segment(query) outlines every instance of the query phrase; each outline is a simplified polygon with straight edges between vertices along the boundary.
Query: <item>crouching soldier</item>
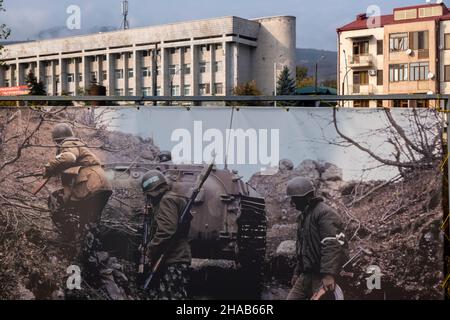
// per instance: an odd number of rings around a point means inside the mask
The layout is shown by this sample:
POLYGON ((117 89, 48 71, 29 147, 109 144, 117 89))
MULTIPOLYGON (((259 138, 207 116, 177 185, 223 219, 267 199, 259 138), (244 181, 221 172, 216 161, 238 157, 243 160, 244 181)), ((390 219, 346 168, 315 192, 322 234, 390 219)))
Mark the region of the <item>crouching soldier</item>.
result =
POLYGON ((289 300, 308 300, 318 291, 322 288, 328 291, 334 291, 336 287, 336 280, 340 272, 342 266, 348 258, 348 245, 343 230, 343 225, 340 218, 334 210, 326 204, 322 198, 316 196, 316 191, 313 183, 309 180, 301 177, 297 177, 288 182, 287 189, 287 196, 290 197, 291 205, 301 212, 298 219, 297 242, 297 263, 291 283, 293 287, 290 292, 287 298, 289 300))
POLYGON ((56 192, 50 197, 49 204, 52 214, 52 218, 56 225, 61 227, 64 237, 75 242, 76 249, 74 255, 81 264, 83 275, 88 276, 98 265, 96 253, 100 246, 98 238, 98 226, 100 222, 102 212, 112 192, 104 171, 98 159, 80 139, 74 137, 71 127, 66 124, 59 124, 54 127, 52 134, 53 139, 57 146, 57 156, 45 165, 44 179, 56 176, 60 176, 63 189, 56 192))
POLYGON ((154 280, 150 285, 149 290, 149 298, 155 300, 183 300, 187 299, 188 269, 191 263, 191 250, 187 236, 177 234, 175 243, 169 252, 165 252, 172 238, 177 232, 180 216, 188 201, 188 198, 172 191, 165 177, 160 171, 154 170, 148 172, 143 176, 142 183, 142 187, 146 198, 147 206, 151 207, 150 228, 149 237, 150 241, 147 248, 147 257, 149 261, 148 265, 151 266, 158 260, 161 254, 165 253, 166 257, 154 280))

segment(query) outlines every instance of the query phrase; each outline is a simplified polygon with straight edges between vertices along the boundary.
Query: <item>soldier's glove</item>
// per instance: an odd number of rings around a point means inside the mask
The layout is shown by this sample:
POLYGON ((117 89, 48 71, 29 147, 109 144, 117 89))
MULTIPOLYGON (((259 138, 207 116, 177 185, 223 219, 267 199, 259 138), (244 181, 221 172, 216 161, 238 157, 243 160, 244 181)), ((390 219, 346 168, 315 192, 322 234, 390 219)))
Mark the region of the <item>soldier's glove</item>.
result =
POLYGON ((329 275, 324 275, 322 279, 322 283, 323 287, 326 291, 334 291, 336 286, 336 284, 334 276, 327 274, 329 275))

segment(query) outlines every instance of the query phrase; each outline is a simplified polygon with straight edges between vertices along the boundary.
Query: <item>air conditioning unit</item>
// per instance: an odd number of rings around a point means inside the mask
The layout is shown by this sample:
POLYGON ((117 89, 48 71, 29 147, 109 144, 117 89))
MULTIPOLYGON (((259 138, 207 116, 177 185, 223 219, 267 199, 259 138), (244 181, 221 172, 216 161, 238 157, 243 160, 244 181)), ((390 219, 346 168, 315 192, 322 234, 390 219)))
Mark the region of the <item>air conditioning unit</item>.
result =
POLYGON ((377 75, 377 71, 372 69, 371 68, 368 72, 369 75, 372 76, 376 76, 377 75))
POLYGON ((409 56, 411 56, 413 54, 413 50, 409 49, 408 49, 404 52, 409 56))
POLYGON ((433 80, 435 78, 435 74, 431 72, 429 73, 428 73, 427 77, 429 80, 433 80))

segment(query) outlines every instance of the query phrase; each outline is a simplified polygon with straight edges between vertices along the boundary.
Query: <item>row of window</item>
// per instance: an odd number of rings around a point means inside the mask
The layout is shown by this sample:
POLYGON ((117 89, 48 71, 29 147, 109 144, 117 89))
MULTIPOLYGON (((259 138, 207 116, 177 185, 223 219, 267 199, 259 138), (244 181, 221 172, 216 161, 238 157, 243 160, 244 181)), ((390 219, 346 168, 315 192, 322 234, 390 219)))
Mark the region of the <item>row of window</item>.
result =
MULTIPOLYGON (((429 31, 417 31, 419 32, 399 33, 389 34, 389 48, 390 52, 396 52, 405 51, 408 49, 425 51, 429 49, 429 31)), ((353 55, 363 55, 369 53, 369 43, 368 39, 363 41, 355 41, 353 44, 353 55)), ((377 40, 377 55, 383 55, 383 40, 377 40)), ((450 49, 450 34, 445 34, 445 45, 446 49, 450 49)))
POLYGON ((428 80, 429 68, 429 62, 417 62, 419 63, 401 64, 394 64, 389 66, 389 78, 390 82, 413 81, 419 81, 428 80), (409 66, 409 72, 407 71, 409 66))
MULTIPOLYGON (((429 108, 429 100, 393 100, 391 105, 395 108, 409 108, 407 107, 416 108, 429 108)), ((368 108, 370 104, 368 100, 355 100, 352 105, 356 108, 368 108)), ((377 100, 377 107, 381 108, 385 106, 383 106, 383 101, 379 100, 377 100)))
MULTIPOLYGON (((428 80, 429 70, 429 62, 416 62, 418 63, 402 64, 393 64, 389 66, 389 82, 414 81, 421 81, 428 80)), ((369 82, 369 75, 368 71, 354 71, 353 74, 353 83, 356 85, 367 85, 369 82)), ((383 85, 383 70, 377 70, 377 85, 383 85)), ((450 81, 450 66, 446 66, 446 72, 445 81, 450 81), (447 73, 449 78, 447 80, 447 73)))
MULTIPOLYGON (((184 75, 188 75, 191 73, 191 69, 190 64, 184 64, 182 68, 177 65, 169 65, 169 75, 176 75, 182 71, 184 75)), ((199 72, 204 73, 209 72, 209 63, 205 62, 201 62, 199 65, 199 72)), ((115 80, 124 79, 124 69, 115 69, 115 80)), ((141 69, 143 78, 151 77, 151 68, 145 67, 141 69)), ((214 62, 214 72, 222 72, 222 62, 214 62)), ((70 72, 67 76, 67 82, 70 83, 75 82, 75 74, 70 72)), ((127 75, 129 79, 134 78, 134 69, 130 68, 126 69, 127 75)), ((98 72, 94 71, 90 73, 90 80, 94 81, 98 80, 98 72)), ((107 80, 107 72, 102 70, 102 77, 100 80, 107 80)), ((78 72, 78 82, 83 82, 82 74, 78 72)), ((51 76, 46 76, 46 83, 51 85, 51 76)), ((156 75, 160 75, 160 67, 158 67, 156 71, 156 75)))
MULTIPOLYGON (((224 87, 223 83, 214 83, 212 89, 210 84, 199 84, 198 88, 200 95, 217 94, 224 94, 224 87)), ((171 96, 180 96, 180 86, 176 85, 171 87, 171 96)), ((151 87, 143 87, 142 92, 143 96, 152 96, 153 94, 151 87)), ((191 85, 183 85, 183 96, 187 96, 191 95, 191 85)), ((124 89, 115 89, 115 96, 124 96, 124 89)), ((159 85, 156 89, 156 95, 161 97, 161 88, 159 85)), ((134 89, 128 89, 127 95, 134 96, 134 89)))

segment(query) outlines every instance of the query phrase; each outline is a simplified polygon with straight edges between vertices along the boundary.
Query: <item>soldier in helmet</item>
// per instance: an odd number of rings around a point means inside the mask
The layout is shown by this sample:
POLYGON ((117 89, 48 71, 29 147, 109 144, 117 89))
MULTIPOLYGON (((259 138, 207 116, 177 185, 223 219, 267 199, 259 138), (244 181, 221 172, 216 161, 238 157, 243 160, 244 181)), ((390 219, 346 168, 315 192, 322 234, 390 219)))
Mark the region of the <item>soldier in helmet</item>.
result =
POLYGON ((289 300, 304 300, 309 299, 322 287, 327 291, 334 291, 336 284, 336 279, 340 273, 340 269, 347 259, 347 252, 348 248, 347 241, 343 232, 343 225, 340 218, 334 210, 325 203, 323 199, 317 196, 315 188, 312 182, 308 179, 301 177, 297 177, 288 182, 287 188, 287 195, 290 199, 291 205, 301 212, 298 218, 297 243, 296 249, 297 253, 297 262, 291 284, 293 286, 287 298, 289 300))
POLYGON ((85 269, 83 274, 88 275, 96 266, 91 265, 96 263, 95 253, 99 246, 97 227, 100 221, 102 212, 112 192, 104 171, 98 159, 81 140, 75 137, 70 126, 66 124, 59 124, 54 127, 52 134, 53 139, 57 146, 57 152, 56 157, 49 161, 45 166, 44 178, 60 176, 63 189, 51 196, 59 198, 55 202, 59 204, 53 210, 53 219, 64 224, 64 216, 75 216, 77 221, 70 240, 76 241, 76 250, 74 254, 85 269))
MULTIPOLYGON (((177 232, 180 216, 188 201, 188 198, 173 191, 167 181, 164 175, 158 170, 151 170, 144 175, 142 181, 142 186, 147 202, 151 208, 150 240, 147 250, 147 255, 150 267, 155 263, 168 246, 170 240, 177 232)), ((191 251, 187 236, 178 236, 177 240, 171 251, 167 253, 164 263, 150 289, 150 298, 156 300, 183 300, 187 299, 187 294, 186 287, 188 280, 187 272, 191 262, 191 251)))

